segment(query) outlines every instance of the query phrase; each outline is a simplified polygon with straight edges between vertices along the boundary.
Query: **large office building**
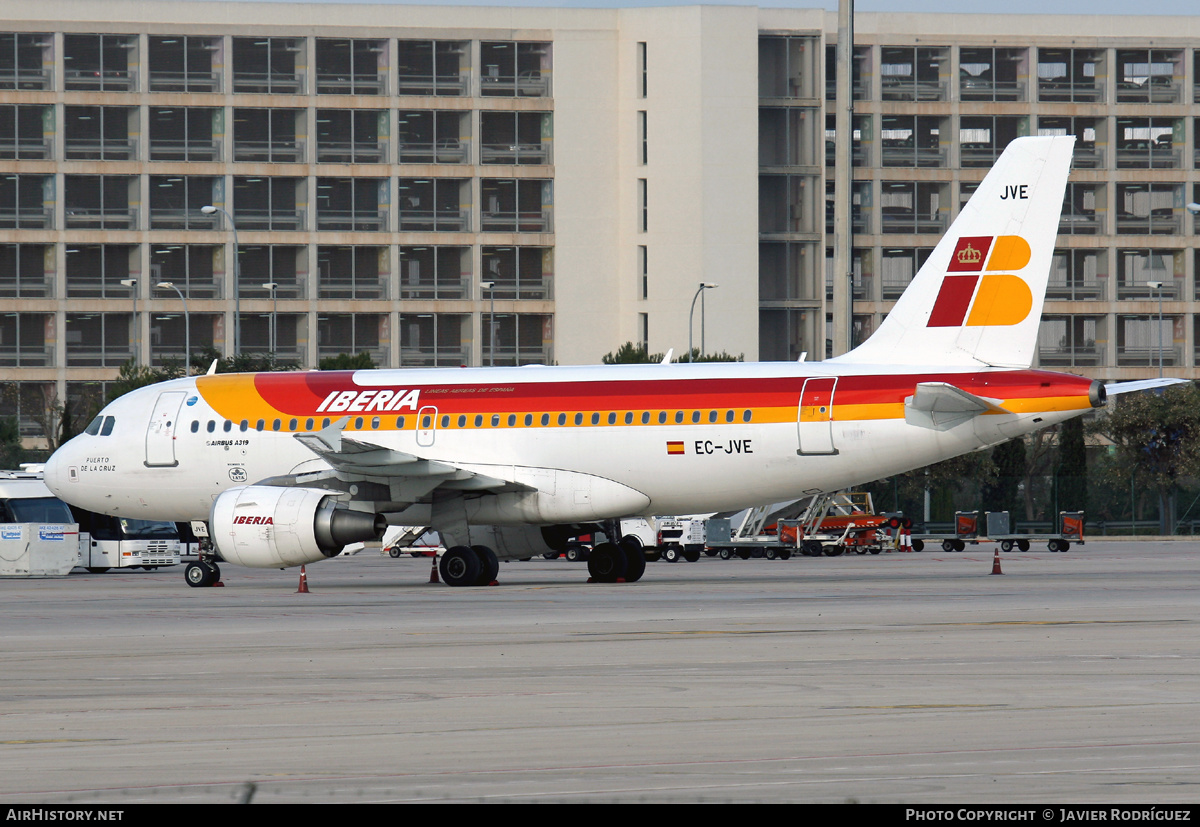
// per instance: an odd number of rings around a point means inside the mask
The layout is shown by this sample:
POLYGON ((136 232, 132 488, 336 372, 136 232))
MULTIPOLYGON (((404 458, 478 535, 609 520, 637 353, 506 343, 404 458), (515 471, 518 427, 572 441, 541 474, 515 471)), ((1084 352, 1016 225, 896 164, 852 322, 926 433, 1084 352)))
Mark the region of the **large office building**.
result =
MULTIPOLYGON (((5 384, 0 413, 17 413, 28 436, 37 436, 36 412, 48 399, 93 398, 129 358, 153 366, 201 349, 263 353, 310 368, 325 356, 366 351, 381 367, 593 362, 628 341, 681 354, 690 343, 762 360, 823 359, 832 346, 836 14, 819 10, 713 6, 599 9, 99 0, 9 0, 0 9, 0 358, 5 384)), ((1041 331, 1039 362, 1105 379, 1196 374, 1200 348, 1195 224, 1185 205, 1200 198, 1200 18, 988 15, 859 14, 853 47, 852 335, 861 341, 878 324, 1008 141, 1025 134, 1075 134, 1078 142, 1041 331)))

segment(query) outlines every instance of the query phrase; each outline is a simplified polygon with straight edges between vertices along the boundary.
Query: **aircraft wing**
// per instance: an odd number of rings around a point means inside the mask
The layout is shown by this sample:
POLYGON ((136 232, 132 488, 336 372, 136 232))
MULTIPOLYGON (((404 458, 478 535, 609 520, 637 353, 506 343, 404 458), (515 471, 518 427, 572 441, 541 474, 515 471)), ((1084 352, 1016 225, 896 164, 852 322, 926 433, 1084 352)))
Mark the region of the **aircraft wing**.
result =
POLYGON ((1185 383, 1191 380, 1173 378, 1159 378, 1155 379, 1139 380, 1105 384, 1105 392, 1109 396, 1185 383))
MULTIPOLYGON (((343 431, 350 418, 345 416, 318 432, 297 434, 293 436, 329 465, 340 483, 371 482, 388 485, 394 502, 414 502, 438 489, 465 492, 496 493, 532 490, 529 486, 489 476, 452 464, 425 458, 360 440, 344 437, 343 431)), ((318 478, 328 474, 304 474, 303 484, 311 484, 318 478)))
POLYGON ((949 429, 985 412, 1012 413, 991 400, 972 394, 948 383, 940 382, 917 383, 914 395, 905 398, 905 421, 909 424, 941 431, 949 429))

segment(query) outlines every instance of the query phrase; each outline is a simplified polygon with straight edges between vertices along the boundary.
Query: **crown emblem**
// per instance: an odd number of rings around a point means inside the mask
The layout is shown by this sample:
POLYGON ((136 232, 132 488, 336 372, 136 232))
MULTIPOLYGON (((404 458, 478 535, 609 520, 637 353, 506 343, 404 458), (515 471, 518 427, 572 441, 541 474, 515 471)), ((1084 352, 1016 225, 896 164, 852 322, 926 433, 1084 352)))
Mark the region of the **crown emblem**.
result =
POLYGON ((957 254, 956 259, 960 264, 977 264, 981 261, 982 255, 980 251, 972 247, 968 241, 966 246, 957 254))

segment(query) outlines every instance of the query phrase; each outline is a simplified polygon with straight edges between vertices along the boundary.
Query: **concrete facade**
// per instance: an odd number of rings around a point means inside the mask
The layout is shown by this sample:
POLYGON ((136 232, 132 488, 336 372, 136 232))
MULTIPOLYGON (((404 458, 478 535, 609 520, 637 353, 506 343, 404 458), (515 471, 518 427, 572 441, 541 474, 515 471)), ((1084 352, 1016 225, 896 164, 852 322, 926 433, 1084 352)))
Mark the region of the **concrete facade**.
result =
MULTIPOLYGON (((128 358, 156 365, 184 353, 183 306, 170 282, 187 296, 191 347, 231 352, 239 316, 242 352, 265 352, 309 368, 324 356, 366 350, 379 366, 593 362, 628 340, 681 354, 688 345, 690 305, 700 282, 720 285, 705 293, 704 346, 755 359, 821 358, 832 350, 826 312, 832 296, 832 56, 837 16, 820 10, 709 6, 596 10, 152 1, 13 0, 0 9, 0 367, 14 389, 1 405, 35 438, 35 409, 47 399, 94 399, 128 358)), ((1006 142, 1019 134, 1072 131, 1081 137, 1038 351, 1041 363, 1113 380, 1170 373, 1194 376, 1197 363, 1195 224, 1185 205, 1196 200, 1199 19, 859 14, 856 23, 854 331, 859 340, 873 330, 1006 142)), ((700 346, 700 307, 692 332, 700 346)))

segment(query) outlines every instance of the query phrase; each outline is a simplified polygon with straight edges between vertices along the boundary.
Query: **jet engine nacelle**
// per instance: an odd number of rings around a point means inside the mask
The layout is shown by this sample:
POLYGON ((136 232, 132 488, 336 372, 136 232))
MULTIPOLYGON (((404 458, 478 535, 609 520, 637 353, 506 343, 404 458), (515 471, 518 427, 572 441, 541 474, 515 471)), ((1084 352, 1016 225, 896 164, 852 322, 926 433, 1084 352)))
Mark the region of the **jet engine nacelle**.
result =
POLYGON ((234 487, 226 490, 216 498, 210 513, 210 533, 222 557, 229 562, 250 567, 277 568, 301 565, 336 556, 348 544, 382 538, 387 522, 382 515, 351 510, 326 491, 318 489, 258 485, 234 487))

